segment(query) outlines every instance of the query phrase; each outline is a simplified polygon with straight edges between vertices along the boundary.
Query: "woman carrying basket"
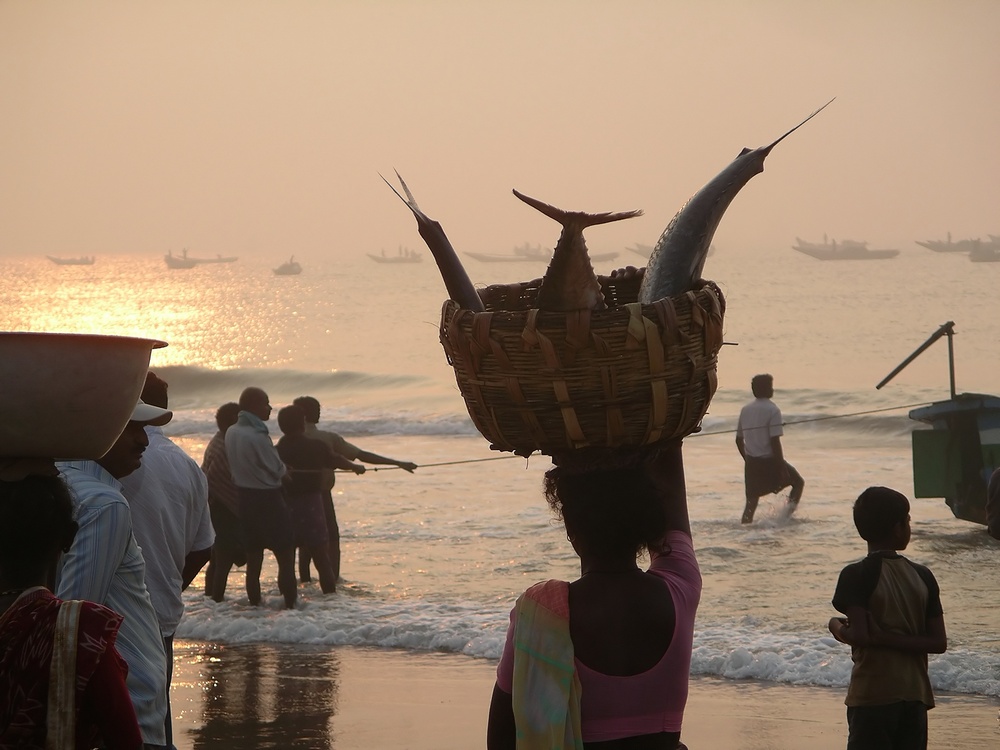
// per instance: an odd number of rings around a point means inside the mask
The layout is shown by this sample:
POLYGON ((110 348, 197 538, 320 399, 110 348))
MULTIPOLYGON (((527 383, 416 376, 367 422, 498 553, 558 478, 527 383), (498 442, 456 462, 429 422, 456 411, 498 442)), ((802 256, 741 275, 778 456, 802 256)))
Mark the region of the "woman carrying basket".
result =
POLYGON ((551 507, 564 521, 569 541, 580 558, 581 576, 573 582, 550 580, 532 586, 516 601, 490 708, 488 735, 489 750, 542 747, 671 750, 682 747, 680 732, 687 692, 695 615, 701 591, 701 576, 691 540, 680 440, 625 452, 582 451, 553 458, 556 465, 545 476, 545 493, 551 507), (644 571, 637 564, 638 554, 648 550, 651 565, 644 571))

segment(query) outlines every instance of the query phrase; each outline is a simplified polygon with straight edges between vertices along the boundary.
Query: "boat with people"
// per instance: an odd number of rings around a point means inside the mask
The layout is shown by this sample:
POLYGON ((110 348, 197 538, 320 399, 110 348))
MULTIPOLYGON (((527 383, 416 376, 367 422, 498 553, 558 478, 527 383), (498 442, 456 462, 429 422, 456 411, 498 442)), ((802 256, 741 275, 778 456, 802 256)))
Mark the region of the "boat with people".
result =
POLYGON ((796 236, 796 244, 791 247, 795 250, 820 260, 862 260, 885 259, 896 257, 901 252, 896 249, 868 249, 868 242, 852 240, 828 240, 825 234, 822 243, 807 242, 796 236))
POLYGON ((378 263, 391 264, 417 263, 422 261, 422 255, 416 251, 400 246, 396 255, 386 255, 383 248, 380 255, 376 255, 372 253, 365 253, 369 258, 378 263))
POLYGON ((75 258, 61 258, 47 255, 46 257, 52 262, 58 265, 94 265, 97 256, 83 256, 75 258))
POLYGON ((293 275, 299 275, 302 271, 302 266, 291 256, 289 260, 273 269, 273 273, 280 276, 293 275))
POLYGON ((952 236, 949 231, 946 236, 946 240, 936 240, 914 241, 919 245, 935 252, 947 253, 968 252, 972 251, 976 246, 980 239, 963 239, 956 241, 952 241, 952 236))
POLYGON ((164 257, 164 261, 169 269, 189 269, 198 265, 198 261, 187 256, 186 248, 181 255, 174 255, 171 249, 164 257))

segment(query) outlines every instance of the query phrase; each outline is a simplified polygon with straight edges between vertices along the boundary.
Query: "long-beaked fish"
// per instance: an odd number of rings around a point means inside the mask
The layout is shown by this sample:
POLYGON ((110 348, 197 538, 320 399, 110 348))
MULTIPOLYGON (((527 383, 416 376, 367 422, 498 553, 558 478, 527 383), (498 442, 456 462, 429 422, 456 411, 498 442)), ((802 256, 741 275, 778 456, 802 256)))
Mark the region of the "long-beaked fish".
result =
POLYGON ((405 199, 381 174, 380 176, 411 211, 416 219, 419 233, 430 250, 437 264, 450 298, 462 308, 476 312, 485 312, 485 307, 479 295, 439 222, 431 219, 421 211, 402 177, 395 172, 406 195, 405 199))
POLYGON ((687 291, 700 278, 713 237, 723 215, 736 195, 751 178, 763 171, 765 159, 776 145, 832 103, 833 98, 771 144, 754 149, 744 148, 736 159, 700 190, 680 209, 661 236, 650 256, 638 296, 638 301, 646 304, 687 291))
POLYGON ((592 226, 643 215, 641 210, 613 213, 593 214, 565 211, 520 193, 516 189, 512 192, 521 200, 562 225, 563 229, 555 248, 550 263, 542 280, 536 300, 536 305, 540 310, 557 311, 567 311, 587 309, 601 310, 607 307, 598 279, 591 264, 582 230, 592 226))

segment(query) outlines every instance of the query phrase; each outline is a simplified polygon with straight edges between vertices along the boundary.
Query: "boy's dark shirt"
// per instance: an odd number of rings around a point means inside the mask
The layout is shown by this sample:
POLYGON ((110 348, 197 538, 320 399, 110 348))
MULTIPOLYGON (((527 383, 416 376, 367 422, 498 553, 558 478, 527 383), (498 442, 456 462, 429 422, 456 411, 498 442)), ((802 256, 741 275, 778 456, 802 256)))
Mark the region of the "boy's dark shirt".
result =
MULTIPOLYGON (((927 620, 943 615, 938 584, 929 569, 913 562, 895 552, 873 552, 861 561, 846 566, 841 572, 833 599, 833 606, 844 615, 853 605, 867 610, 880 629, 906 635, 923 635, 927 633, 927 620)), ((927 655, 919 652, 909 652, 877 647, 852 647, 853 668, 846 702, 847 706, 880 705, 903 700, 918 700, 930 707, 934 705, 933 695, 927 674, 927 655)))
POLYGON ((279 457, 288 467, 291 481, 285 488, 286 493, 297 494, 320 492, 322 488, 320 469, 327 468, 332 469, 336 468, 335 459, 327 446, 317 440, 311 439, 302 434, 284 435, 278 442, 276 446, 279 457))

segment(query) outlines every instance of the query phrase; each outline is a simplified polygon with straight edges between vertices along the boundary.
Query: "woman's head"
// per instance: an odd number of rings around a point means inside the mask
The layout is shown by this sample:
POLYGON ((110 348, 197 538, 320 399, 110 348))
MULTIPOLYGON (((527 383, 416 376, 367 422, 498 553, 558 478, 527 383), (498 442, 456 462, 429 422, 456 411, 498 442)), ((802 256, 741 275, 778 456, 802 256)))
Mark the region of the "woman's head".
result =
POLYGON ((545 473, 544 492, 550 507, 564 522, 568 535, 577 550, 598 556, 619 555, 657 548, 666 532, 666 520, 659 491, 642 464, 636 466, 582 470, 568 466, 557 466, 545 473))
POLYGON ((57 559, 59 552, 68 549, 75 536, 78 526, 74 518, 73 502, 68 489, 60 476, 33 476, 16 481, 0 481, 0 571, 7 580, 19 580, 45 569, 57 559))

